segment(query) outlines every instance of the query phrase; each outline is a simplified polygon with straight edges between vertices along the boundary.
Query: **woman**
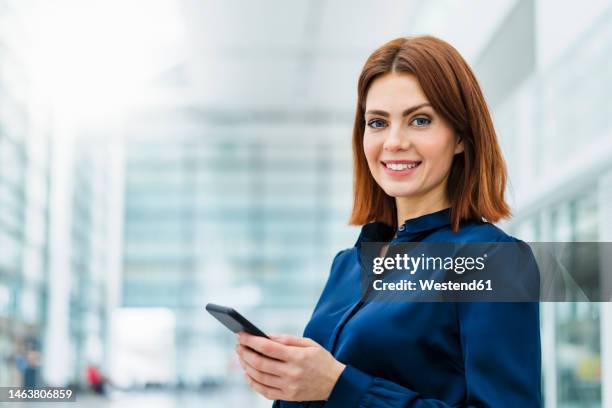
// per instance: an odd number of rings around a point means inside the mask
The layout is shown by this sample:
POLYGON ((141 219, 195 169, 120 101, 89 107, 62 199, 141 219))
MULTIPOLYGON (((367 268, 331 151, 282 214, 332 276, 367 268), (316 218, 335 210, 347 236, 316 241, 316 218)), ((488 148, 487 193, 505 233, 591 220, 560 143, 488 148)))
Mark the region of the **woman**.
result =
POLYGON ((359 78, 357 106, 353 134, 354 174, 354 203, 350 224, 363 225, 355 246, 339 252, 334 259, 328 280, 302 338, 293 336, 273 336, 267 339, 239 333, 237 352, 251 388, 270 399, 275 399, 274 407, 456 407, 460 406, 537 407, 541 404, 539 310, 538 302, 491 303, 486 302, 361 302, 359 246, 363 242, 518 242, 490 223, 509 217, 510 212, 504 197, 506 173, 490 115, 477 81, 468 65, 452 46, 435 37, 398 38, 385 44, 369 57, 359 78))

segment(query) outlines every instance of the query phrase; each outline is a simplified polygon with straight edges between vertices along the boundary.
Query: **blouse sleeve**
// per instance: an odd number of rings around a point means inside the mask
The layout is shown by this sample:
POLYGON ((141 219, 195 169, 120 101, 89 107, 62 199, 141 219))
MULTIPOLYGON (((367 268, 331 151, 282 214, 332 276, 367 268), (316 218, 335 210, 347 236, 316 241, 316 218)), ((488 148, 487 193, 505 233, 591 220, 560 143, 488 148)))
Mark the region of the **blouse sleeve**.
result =
MULTIPOLYGON (((535 302, 456 302, 460 331, 460 339, 464 360, 466 386, 467 392, 463 406, 468 407, 541 407, 541 376, 539 316, 539 304, 535 302)), ((392 408, 401 407, 406 408, 451 407, 447 402, 430 398, 398 384, 379 377, 372 376, 348 364, 334 387, 326 404, 326 408, 392 408)))

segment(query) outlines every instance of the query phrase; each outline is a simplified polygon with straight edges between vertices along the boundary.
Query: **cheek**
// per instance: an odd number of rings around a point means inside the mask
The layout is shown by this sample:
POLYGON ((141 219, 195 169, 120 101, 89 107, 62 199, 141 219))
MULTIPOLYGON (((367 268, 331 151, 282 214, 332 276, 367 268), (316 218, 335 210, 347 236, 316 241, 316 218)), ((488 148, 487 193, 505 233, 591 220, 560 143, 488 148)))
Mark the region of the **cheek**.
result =
POLYGON ((363 141, 363 147, 365 156, 367 160, 370 165, 378 161, 379 151, 379 147, 375 140, 371 138, 366 136, 363 141))
POLYGON ((449 167, 452 162, 454 154, 454 148, 453 139, 446 137, 441 137, 437 138, 432 138, 420 145, 419 151, 423 158, 429 161, 429 164, 435 166, 436 168, 443 169, 449 167))

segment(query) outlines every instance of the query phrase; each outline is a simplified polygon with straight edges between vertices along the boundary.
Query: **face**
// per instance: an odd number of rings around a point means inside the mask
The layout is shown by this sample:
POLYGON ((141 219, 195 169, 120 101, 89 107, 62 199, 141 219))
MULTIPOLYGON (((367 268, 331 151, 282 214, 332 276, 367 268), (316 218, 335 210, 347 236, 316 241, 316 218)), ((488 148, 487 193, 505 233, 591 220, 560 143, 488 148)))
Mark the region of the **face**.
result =
POLYGON ((446 183, 454 155, 463 151, 463 143, 459 142, 451 126, 431 106, 414 75, 403 73, 388 73, 374 80, 367 95, 365 114, 364 152, 372 175, 376 181, 387 194, 395 198, 406 197, 417 199, 425 199, 435 197, 446 197, 446 183))

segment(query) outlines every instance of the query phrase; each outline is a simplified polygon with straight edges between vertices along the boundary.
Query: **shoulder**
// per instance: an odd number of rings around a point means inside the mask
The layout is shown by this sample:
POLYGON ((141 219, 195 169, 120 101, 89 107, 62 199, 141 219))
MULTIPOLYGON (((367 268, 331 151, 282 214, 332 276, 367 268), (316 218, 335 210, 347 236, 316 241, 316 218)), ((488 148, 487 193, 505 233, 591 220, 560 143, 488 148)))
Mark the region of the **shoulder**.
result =
POLYGON ((356 247, 350 247, 348 248, 344 248, 337 252, 333 259, 332 264, 332 270, 337 268, 342 265, 352 260, 356 253, 356 247))
POLYGON ((325 286, 324 293, 327 291, 332 290, 348 280, 350 281, 355 274, 357 282, 361 270, 358 265, 358 255, 355 248, 346 248, 337 252, 333 258, 325 286))
POLYGON ((487 222, 477 221, 472 221, 461 225, 460 230, 456 233, 450 231, 453 236, 452 241, 457 242, 522 242, 521 240, 508 234, 500 228, 493 224, 487 222))
POLYGON ((505 295, 520 301, 538 301, 540 277, 538 264, 530 245, 522 240, 508 234, 498 227, 490 223, 484 222, 475 222, 467 225, 458 232, 463 236, 463 240, 457 242, 472 244, 466 246, 468 251, 484 251, 488 254, 487 263, 487 269, 495 272, 495 279, 499 287, 504 287, 503 291, 498 291, 499 296, 505 295))

